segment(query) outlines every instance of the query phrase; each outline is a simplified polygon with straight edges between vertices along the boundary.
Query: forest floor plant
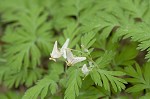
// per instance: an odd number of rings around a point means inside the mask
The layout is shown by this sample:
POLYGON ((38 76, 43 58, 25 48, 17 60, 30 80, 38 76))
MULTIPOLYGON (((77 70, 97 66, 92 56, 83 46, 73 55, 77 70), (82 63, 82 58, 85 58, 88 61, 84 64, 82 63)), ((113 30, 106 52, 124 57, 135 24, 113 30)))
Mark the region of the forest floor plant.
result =
POLYGON ((150 0, 0 0, 0 99, 150 99, 150 76, 149 72, 150 68, 150 17, 150 0))

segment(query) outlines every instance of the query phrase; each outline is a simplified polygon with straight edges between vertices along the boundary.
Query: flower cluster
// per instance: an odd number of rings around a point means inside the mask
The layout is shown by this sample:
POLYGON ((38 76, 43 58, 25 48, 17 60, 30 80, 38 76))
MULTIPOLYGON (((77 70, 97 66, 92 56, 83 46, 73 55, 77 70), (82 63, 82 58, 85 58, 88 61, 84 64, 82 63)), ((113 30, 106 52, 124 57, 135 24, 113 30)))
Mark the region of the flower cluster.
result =
MULTIPOLYGON (((75 57, 71 51, 72 50, 68 48, 69 43, 69 39, 67 39, 62 47, 63 48, 58 49, 58 46, 57 41, 55 41, 52 52, 50 54, 51 57, 48 59, 55 61, 56 63, 56 59, 57 59, 63 56, 63 58, 67 60, 66 64, 67 62, 67 66, 71 66, 79 62, 86 60, 86 57, 75 57)), ((86 64, 84 64, 81 70, 82 70, 82 73, 86 75, 89 73, 89 69, 87 68, 86 64)))

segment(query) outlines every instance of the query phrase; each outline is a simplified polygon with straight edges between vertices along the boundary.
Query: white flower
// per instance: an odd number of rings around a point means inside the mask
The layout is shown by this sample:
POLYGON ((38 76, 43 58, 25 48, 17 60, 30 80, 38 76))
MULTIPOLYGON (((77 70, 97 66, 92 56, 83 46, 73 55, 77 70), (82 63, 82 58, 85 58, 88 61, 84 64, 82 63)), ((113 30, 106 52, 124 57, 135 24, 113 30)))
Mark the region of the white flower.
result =
POLYGON ((82 61, 86 60, 86 57, 74 57, 71 51, 71 50, 68 49, 66 50, 67 54, 67 65, 70 66, 82 61))
POLYGON ((66 59, 66 50, 69 44, 69 39, 66 40, 66 41, 60 50, 60 51, 65 59, 66 59))
POLYGON ((62 55, 65 59, 66 57, 66 50, 68 46, 69 42, 69 40, 68 38, 60 50, 58 48, 57 42, 56 40, 51 54, 49 55, 52 56, 48 59, 56 61, 56 59, 61 57, 62 55))
POLYGON ((81 69, 83 74, 88 75, 88 74, 90 70, 88 69, 86 64, 84 64, 82 68, 83 69, 81 69))

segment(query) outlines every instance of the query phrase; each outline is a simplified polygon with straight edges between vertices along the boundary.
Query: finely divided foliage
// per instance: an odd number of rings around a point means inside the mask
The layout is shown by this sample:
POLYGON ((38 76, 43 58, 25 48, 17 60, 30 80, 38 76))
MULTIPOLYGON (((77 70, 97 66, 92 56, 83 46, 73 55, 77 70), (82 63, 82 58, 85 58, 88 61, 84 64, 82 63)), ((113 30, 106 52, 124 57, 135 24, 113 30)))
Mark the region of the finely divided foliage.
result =
POLYGON ((37 99, 40 94, 41 99, 44 99, 45 95, 46 96, 49 89, 51 90, 51 94, 54 94, 55 93, 58 86, 57 86, 56 82, 52 80, 48 77, 43 78, 42 80, 38 81, 38 83, 33 87, 26 92, 22 99, 37 99))
POLYGON ((67 82, 67 88, 65 92, 65 97, 63 98, 68 99, 74 99, 76 98, 74 97, 79 95, 79 88, 81 88, 82 82, 81 77, 80 79, 80 75, 81 75, 79 70, 78 69, 74 69, 76 70, 71 71, 69 78, 67 82))
POLYGON ((15 99, 19 93, 18 99, 39 99, 37 98, 46 99, 63 99, 61 98, 70 99, 95 99, 100 98, 104 99, 113 98, 133 98, 148 99, 150 96, 150 79, 149 72, 150 66, 149 62, 150 60, 150 15, 150 0, 0 0, 0 84, 2 85, 0 97, 15 99), (52 57, 57 55, 58 53, 60 57, 52 57), (64 44, 66 46, 61 48, 64 44))

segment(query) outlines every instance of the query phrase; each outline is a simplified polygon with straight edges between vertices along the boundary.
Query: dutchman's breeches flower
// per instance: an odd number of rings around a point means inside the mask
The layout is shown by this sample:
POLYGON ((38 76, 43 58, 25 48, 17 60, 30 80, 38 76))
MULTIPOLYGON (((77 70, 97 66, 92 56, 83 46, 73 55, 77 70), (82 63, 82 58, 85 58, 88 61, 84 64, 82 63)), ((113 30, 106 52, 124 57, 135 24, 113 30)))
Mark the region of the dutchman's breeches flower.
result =
POLYGON ((67 58, 67 65, 70 66, 82 61, 86 60, 86 57, 74 57, 70 49, 68 49, 66 50, 67 58))
POLYGON ((69 43, 69 39, 67 39, 64 44, 60 50, 58 48, 57 42, 56 40, 51 54, 49 55, 52 56, 48 59, 55 61, 56 63, 56 59, 61 57, 62 55, 66 60, 67 58, 67 65, 70 66, 82 61, 86 60, 86 57, 74 57, 74 56, 69 48, 67 48, 69 43))
POLYGON ((86 64, 84 64, 81 70, 82 70, 82 72, 84 75, 88 75, 90 70, 88 69, 86 64))
POLYGON ((69 42, 69 40, 68 38, 60 50, 58 49, 58 45, 56 40, 51 54, 49 55, 52 56, 48 59, 55 61, 56 63, 56 59, 61 57, 62 55, 66 60, 66 50, 68 46, 69 42))

